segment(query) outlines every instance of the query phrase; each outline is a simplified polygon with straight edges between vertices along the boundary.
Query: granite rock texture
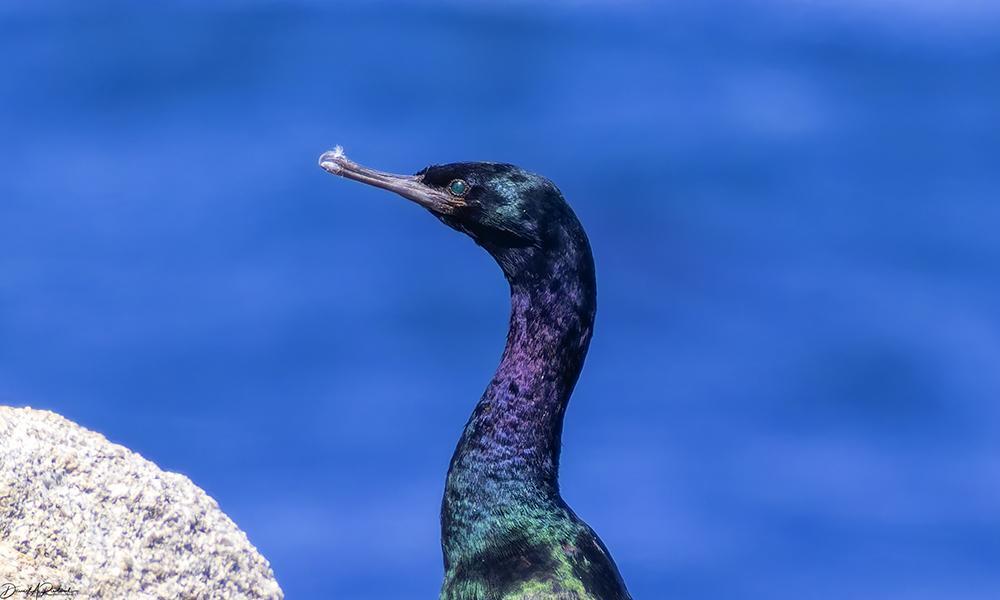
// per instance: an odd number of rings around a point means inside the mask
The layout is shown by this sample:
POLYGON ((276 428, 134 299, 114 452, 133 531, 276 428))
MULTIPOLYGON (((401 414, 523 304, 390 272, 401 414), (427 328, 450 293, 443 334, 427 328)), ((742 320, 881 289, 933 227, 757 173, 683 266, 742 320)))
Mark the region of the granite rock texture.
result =
POLYGON ((267 560, 261 556, 238 527, 219 508, 216 502, 183 475, 165 472, 133 452, 48 411, 0 406, 0 597, 24 597, 10 592, 46 583, 77 594, 52 597, 156 599, 163 598, 283 598, 267 560))

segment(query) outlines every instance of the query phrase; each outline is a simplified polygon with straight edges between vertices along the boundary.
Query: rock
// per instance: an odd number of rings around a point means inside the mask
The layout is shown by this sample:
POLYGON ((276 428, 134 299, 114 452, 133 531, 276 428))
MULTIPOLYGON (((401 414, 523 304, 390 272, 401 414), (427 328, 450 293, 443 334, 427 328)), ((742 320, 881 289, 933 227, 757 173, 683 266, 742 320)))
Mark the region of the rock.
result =
POLYGON ((220 510, 216 502, 182 475, 165 472, 133 452, 48 411, 0 406, 0 598, 23 596, 12 592, 45 582, 77 593, 78 598, 138 599, 171 598, 283 598, 269 565, 238 527, 220 510))

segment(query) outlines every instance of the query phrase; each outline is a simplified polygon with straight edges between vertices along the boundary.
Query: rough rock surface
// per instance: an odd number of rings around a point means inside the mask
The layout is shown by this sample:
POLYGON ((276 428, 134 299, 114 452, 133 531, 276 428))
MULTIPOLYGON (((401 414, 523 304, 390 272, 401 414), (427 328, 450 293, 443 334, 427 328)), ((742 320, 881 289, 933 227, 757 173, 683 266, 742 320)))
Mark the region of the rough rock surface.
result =
POLYGON ((162 598, 283 598, 268 563, 214 501, 184 476, 163 471, 138 455, 49 411, 0 406, 0 597, 26 597, 9 592, 46 582, 78 593, 51 597, 155 599, 162 598))

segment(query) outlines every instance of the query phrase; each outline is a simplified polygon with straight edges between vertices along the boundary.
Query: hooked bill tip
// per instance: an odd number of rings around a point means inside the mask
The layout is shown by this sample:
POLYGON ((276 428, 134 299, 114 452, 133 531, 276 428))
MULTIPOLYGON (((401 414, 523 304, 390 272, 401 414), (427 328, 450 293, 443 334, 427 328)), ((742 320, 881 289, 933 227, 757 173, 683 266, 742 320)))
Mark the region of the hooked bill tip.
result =
POLYGON ((319 166, 328 172, 334 174, 340 174, 342 167, 341 161, 346 158, 343 148, 338 144, 333 150, 325 152, 319 157, 319 166))

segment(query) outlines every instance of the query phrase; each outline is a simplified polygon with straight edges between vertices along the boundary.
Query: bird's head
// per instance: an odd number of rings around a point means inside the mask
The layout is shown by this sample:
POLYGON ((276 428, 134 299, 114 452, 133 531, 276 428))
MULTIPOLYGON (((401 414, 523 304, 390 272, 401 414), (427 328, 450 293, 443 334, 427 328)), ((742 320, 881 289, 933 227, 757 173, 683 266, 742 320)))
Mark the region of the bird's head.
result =
POLYGON ((339 147, 320 156, 320 166, 330 173, 392 191, 424 207, 449 226, 468 235, 494 257, 511 281, 531 276, 555 255, 584 255, 588 261, 590 256, 589 246, 580 224, 558 189, 546 178, 530 173, 510 164, 483 162, 467 162, 428 166, 414 175, 397 175, 374 170, 350 161, 339 147))

